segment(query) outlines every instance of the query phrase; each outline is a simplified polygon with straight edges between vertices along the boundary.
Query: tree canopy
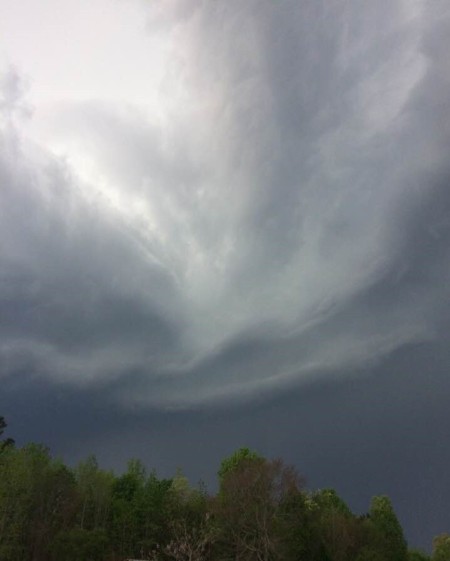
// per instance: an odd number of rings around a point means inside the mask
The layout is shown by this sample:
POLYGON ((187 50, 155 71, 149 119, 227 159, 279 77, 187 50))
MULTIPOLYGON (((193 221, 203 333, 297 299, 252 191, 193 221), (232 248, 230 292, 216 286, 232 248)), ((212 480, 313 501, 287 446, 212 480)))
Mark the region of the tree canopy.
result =
MULTIPOLYGON (((0 458, 0 561, 116 561, 128 558, 159 561, 450 561, 450 535, 442 534, 434 538, 432 558, 418 550, 409 550, 399 521, 389 498, 383 495, 374 497, 366 515, 355 515, 334 489, 306 490, 303 479, 293 466, 286 465, 281 459, 270 460, 247 448, 240 448, 222 461, 218 471, 219 492, 210 495, 202 484, 193 488, 180 469, 172 478, 161 478, 153 471, 148 471, 139 459, 131 459, 124 474, 102 469, 93 455, 72 468, 52 457, 48 449, 41 444, 29 444, 20 448, 3 443, 0 458)), ((6 421, 0 416, 0 436, 6 427, 6 421)))

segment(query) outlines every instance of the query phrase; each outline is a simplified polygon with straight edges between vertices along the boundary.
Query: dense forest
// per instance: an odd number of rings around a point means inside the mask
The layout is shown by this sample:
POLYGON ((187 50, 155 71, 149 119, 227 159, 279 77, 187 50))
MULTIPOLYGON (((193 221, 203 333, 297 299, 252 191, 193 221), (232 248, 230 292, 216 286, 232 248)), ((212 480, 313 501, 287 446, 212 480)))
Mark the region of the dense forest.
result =
MULTIPOLYGON (((100 468, 93 455, 72 469, 53 457, 44 445, 30 444, 20 448, 10 438, 0 440, 0 561, 121 561, 126 559, 192 561, 222 560, 251 561, 418 561, 450 561, 450 534, 441 534, 434 539, 432 556, 409 549, 388 496, 374 496, 367 514, 355 516, 333 489, 324 489, 312 492, 305 489, 302 479, 293 467, 285 465, 282 460, 269 460, 243 447, 221 462, 218 473, 218 492, 211 496, 201 484, 193 488, 180 471, 171 478, 159 478, 155 472, 148 473, 140 460, 130 460, 127 471, 120 475, 100 468)), ((6 422, 0 416, 0 437, 6 428, 6 422)))

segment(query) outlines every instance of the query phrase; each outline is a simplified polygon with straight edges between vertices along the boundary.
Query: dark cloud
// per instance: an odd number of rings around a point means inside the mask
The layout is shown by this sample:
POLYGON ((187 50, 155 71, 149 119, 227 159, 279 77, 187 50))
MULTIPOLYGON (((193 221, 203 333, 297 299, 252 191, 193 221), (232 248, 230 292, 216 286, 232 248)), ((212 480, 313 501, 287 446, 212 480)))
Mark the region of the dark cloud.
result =
POLYGON ((22 103, 20 76, 10 70, 3 84, 2 186, 2 352, 8 376, 21 355, 34 356, 37 370, 60 382, 83 383, 124 377, 122 401, 162 407, 180 407, 255 395, 345 367, 353 368, 376 361, 402 345, 434 338, 445 311, 442 305, 448 297, 448 218, 446 147, 448 135, 445 87, 448 71, 443 54, 447 21, 433 3, 426 13, 399 3, 342 3, 339 11, 308 1, 275 7, 271 3, 197 7, 189 2, 174 2, 166 13, 150 16, 152 33, 173 33, 177 39, 163 89, 183 85, 167 120, 159 120, 130 105, 98 101, 60 103, 41 114, 41 132, 47 145, 64 147, 60 157, 29 141, 14 115, 22 103), (129 372, 139 389, 133 395, 129 372))

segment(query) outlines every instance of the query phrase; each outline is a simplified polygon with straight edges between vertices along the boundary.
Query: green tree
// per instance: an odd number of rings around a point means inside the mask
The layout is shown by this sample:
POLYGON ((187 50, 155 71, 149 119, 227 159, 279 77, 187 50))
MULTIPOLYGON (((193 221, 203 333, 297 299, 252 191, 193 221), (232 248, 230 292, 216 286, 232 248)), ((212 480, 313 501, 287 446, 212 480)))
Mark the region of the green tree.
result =
POLYGON ((430 561, 430 556, 420 550, 412 549, 408 551, 408 561, 430 561))
POLYGON ((312 494, 311 500, 317 505, 318 509, 327 512, 332 511, 330 512, 339 513, 351 517, 352 513, 350 509, 346 503, 342 500, 334 489, 326 488, 327 489, 322 489, 312 494))
POLYGON ((165 479, 159 480, 154 472, 147 477, 143 464, 138 460, 131 460, 128 464, 127 472, 115 480, 113 486, 111 513, 109 527, 109 535, 117 554, 124 557, 137 557, 141 558, 158 545, 161 546, 166 544, 170 538, 170 533, 169 529, 172 480, 165 479))
POLYGON ((385 561, 385 558, 381 552, 375 549, 371 549, 370 547, 363 547, 359 552, 354 561, 385 561))
POLYGON ((80 504, 78 520, 81 529, 87 529, 92 530, 106 527, 111 507, 112 495, 112 490, 115 476, 111 473, 100 469, 95 456, 89 456, 86 461, 79 463, 75 469, 75 474, 80 504))
POLYGON ((311 498, 304 492, 299 489, 288 492, 281 502, 276 517, 276 528, 279 544, 279 548, 283 561, 329 561, 329 556, 326 550, 320 527, 317 522, 317 505, 312 506, 311 498))
POLYGON ((278 520, 282 521, 281 508, 289 494, 299 492, 300 480, 294 469, 284 465, 281 460, 268 461, 246 449, 241 449, 223 462, 219 474, 221 481, 221 487, 216 506, 216 513, 220 526, 221 534, 222 554, 239 561, 246 560, 270 561, 281 558, 281 535, 278 520))
POLYGON ((138 538, 139 551, 148 552, 158 545, 161 546, 165 545, 170 540, 170 523, 176 517, 173 506, 172 479, 162 478, 158 478, 156 472, 152 471, 146 479, 141 495, 137 498, 136 505, 139 519, 140 531, 138 538))
POLYGON ((222 486, 225 476, 231 472, 241 469, 243 465, 248 465, 251 463, 264 463, 265 459, 257 453, 246 447, 241 447, 235 451, 232 455, 222 460, 219 470, 218 469, 219 484, 222 486))
POLYGON ((154 559, 160 558, 161 554, 166 558, 182 561, 186 559, 193 561, 204 561, 209 558, 213 545, 217 539, 217 528, 215 522, 211 516, 210 509, 211 501, 204 486, 200 483, 196 488, 192 487, 179 468, 170 485, 168 500, 169 516, 168 533, 170 539, 163 548, 153 552, 154 559))
POLYGON ((369 519, 373 530, 372 535, 373 545, 373 549, 383 554, 386 561, 407 561, 408 555, 407 545, 402 528, 393 509, 390 499, 386 496, 375 496, 372 500, 369 515, 369 519))
POLYGON ((127 472, 115 479, 113 486, 112 494, 111 521, 109 526, 110 536, 118 553, 122 556, 127 557, 132 557, 140 555, 138 544, 139 539, 140 505, 145 483, 145 470, 142 464, 137 460, 129 460, 127 472))
POLYGON ((314 540, 316 544, 320 544, 321 550, 320 555, 324 556, 331 561, 353 561, 358 551, 358 522, 347 505, 333 489, 323 489, 312 494, 309 500, 311 522, 314 529, 315 536, 314 540))
POLYGON ((38 561, 49 559, 49 547, 54 536, 62 529, 72 524, 74 514, 75 482, 72 474, 62 463, 51 459, 47 448, 41 445, 31 444, 19 449, 11 448, 1 455, 0 468, 0 559, 6 561, 29 558, 38 561))
POLYGON ((80 528, 73 528, 59 532, 53 541, 50 548, 53 561, 102 561, 106 557, 109 543, 106 531, 102 529, 88 530, 80 528))
POLYGON ((432 561, 450 561, 450 534, 444 533, 437 536, 433 539, 433 546, 432 561))

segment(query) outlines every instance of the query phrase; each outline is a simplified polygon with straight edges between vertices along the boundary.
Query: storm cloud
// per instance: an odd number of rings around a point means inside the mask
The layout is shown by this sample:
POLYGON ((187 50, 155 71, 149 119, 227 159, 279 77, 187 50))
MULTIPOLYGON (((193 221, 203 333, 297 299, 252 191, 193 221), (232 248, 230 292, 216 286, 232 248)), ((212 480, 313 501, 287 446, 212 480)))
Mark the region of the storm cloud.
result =
POLYGON ((3 120, 1 168, 2 376, 11 376, 25 360, 37 374, 61 383, 96 384, 136 375, 140 382, 116 398, 148 405, 181 407, 253 394, 377 360, 403 345, 435 337, 448 300, 449 172, 445 147, 450 139, 446 21, 438 4, 391 2, 338 2, 331 6, 315 2, 199 4, 195 2, 176 2, 143 9, 146 34, 172 39, 166 50, 166 70, 160 87, 169 100, 159 115, 130 103, 97 99, 63 100, 35 107, 31 125, 18 115, 26 104, 17 70, 10 69, 3 79, 3 120))

